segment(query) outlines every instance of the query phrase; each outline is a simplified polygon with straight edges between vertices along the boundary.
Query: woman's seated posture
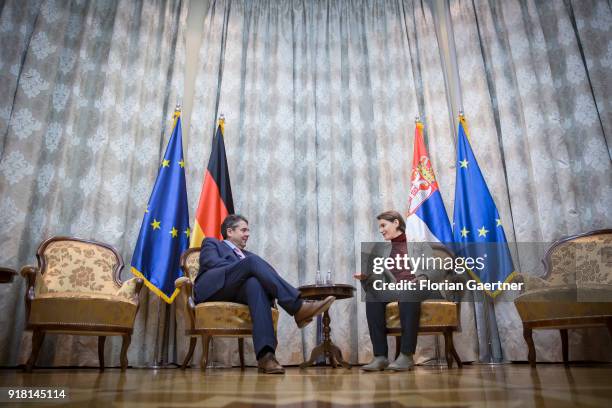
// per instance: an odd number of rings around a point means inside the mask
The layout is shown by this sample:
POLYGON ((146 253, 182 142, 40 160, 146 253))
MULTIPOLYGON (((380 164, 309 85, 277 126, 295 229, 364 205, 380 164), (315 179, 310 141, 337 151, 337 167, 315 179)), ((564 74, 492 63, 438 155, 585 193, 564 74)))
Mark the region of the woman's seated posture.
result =
POLYGON ((407 241, 405 232, 406 224, 401 214, 396 211, 386 211, 377 216, 379 231, 384 239, 390 242, 390 253, 388 244, 374 245, 366 256, 365 265, 367 273, 363 273, 353 276, 360 281, 365 292, 367 319, 374 357, 370 363, 360 368, 366 371, 376 371, 385 370, 402 371, 409 370, 414 366, 413 355, 416 348, 420 314, 421 301, 428 299, 442 298, 438 291, 434 293, 427 290, 419 290, 419 280, 429 279, 428 274, 439 274, 438 271, 419 270, 413 274, 409 263, 404 262, 408 254, 407 241), (394 301, 399 301, 399 308, 401 328, 401 340, 400 353, 397 359, 390 364, 388 358, 387 334, 385 313, 387 304, 394 301), (387 283, 403 281, 413 282, 412 288, 399 290, 385 289, 389 287, 387 283), (393 267, 380 272, 383 267, 380 262, 381 258, 401 259, 393 267))

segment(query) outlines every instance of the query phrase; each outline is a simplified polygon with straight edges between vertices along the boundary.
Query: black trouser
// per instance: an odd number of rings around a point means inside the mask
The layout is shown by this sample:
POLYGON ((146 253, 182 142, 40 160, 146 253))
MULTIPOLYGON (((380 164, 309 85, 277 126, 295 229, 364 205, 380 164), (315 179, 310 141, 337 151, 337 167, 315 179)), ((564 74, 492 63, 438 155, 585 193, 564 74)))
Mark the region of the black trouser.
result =
MULTIPOLYGON (((387 302, 366 302, 366 314, 370 336, 373 347, 373 352, 375 356, 388 356, 386 319, 385 315, 387 302)), ((399 311, 401 327, 401 340, 400 351, 405 354, 411 354, 415 352, 416 348, 421 306, 421 302, 399 302, 399 311)))
MULTIPOLYGON (((416 348, 420 317, 421 305, 421 301, 428 299, 443 299, 438 291, 426 291, 415 291, 408 297, 414 299, 410 301, 399 301, 398 303, 401 328, 401 338, 400 351, 405 354, 411 354, 415 352, 416 348)), ((375 356, 383 356, 388 357, 387 333, 386 320, 386 307, 390 300, 388 291, 385 295, 379 294, 378 299, 384 299, 378 301, 376 295, 372 296, 366 302, 366 314, 370 336, 373 347, 373 352, 375 356)), ((398 298, 402 295, 398 293, 398 298)))

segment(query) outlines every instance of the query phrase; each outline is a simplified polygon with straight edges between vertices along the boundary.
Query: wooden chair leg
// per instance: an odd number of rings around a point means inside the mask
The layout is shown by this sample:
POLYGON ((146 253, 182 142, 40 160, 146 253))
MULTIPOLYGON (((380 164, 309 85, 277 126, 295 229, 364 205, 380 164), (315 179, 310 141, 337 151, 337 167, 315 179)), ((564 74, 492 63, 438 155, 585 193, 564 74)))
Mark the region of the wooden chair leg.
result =
POLYGON ((455 348, 454 343, 453 332, 451 329, 449 337, 450 341, 450 349, 451 353, 457 364, 458 368, 462 369, 462 362, 455 348))
POLYGON ((202 335, 202 344, 203 350, 201 359, 200 363, 202 372, 203 371, 205 371, 208 362, 208 358, 210 342, 212 340, 212 336, 204 335, 202 335))
POLYGON ((452 367, 453 362, 453 358, 451 355, 452 331, 451 333, 450 329, 446 329, 443 331, 445 343, 445 357, 447 362, 447 366, 450 370, 452 367))
POLYGON ((128 362, 127 353, 129 346, 131 342, 131 334, 127 333, 129 334, 123 334, 122 336, 123 340, 122 345, 120 357, 121 369, 122 372, 126 370, 128 366, 128 362))
POLYGON ((244 357, 244 338, 238 338, 239 354, 241 370, 244 370, 245 368, 244 357))
POLYGON ((568 354, 568 333, 567 329, 560 329, 561 340, 562 346, 562 355, 563 363, 567 365, 569 361, 568 354))
POLYGON ((32 372, 33 367, 35 364, 39 354, 45 336, 45 332, 40 330, 34 330, 32 336, 32 349, 31 354, 26 364, 25 371, 28 372, 32 372))
POLYGON ((531 366, 531 367, 535 367, 536 363, 536 354, 535 347, 532 335, 532 329, 527 327, 524 327, 523 331, 523 335, 528 347, 528 360, 531 366))
POLYGON ((401 347, 401 336, 396 336, 395 339, 395 347, 396 345, 395 352, 395 359, 397 359, 400 353, 401 347))
POLYGON ((98 350, 99 366, 100 372, 103 372, 105 367, 104 366, 104 352, 106 336, 99 336, 98 339, 98 350))
POLYGON ((190 343, 188 352, 185 358, 181 367, 182 370, 185 370, 191 359, 193 355, 197 342, 197 337, 190 337, 190 343))

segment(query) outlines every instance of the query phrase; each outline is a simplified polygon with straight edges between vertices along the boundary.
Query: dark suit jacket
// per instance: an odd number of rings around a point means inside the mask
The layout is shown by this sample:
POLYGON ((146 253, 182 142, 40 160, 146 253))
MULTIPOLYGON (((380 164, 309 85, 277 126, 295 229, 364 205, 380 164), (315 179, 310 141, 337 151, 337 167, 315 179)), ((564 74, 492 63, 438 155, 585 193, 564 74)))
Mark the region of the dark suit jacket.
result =
MULTIPOLYGON (((202 243, 200 254, 200 268, 196 280, 197 283, 200 279, 205 279, 204 285, 198 284, 199 292, 197 295, 199 301, 205 301, 223 287, 225 283, 225 273, 234 266, 240 259, 230 247, 222 241, 212 238, 205 238, 202 243)), ((245 256, 253 255, 246 250, 242 250, 245 256)))

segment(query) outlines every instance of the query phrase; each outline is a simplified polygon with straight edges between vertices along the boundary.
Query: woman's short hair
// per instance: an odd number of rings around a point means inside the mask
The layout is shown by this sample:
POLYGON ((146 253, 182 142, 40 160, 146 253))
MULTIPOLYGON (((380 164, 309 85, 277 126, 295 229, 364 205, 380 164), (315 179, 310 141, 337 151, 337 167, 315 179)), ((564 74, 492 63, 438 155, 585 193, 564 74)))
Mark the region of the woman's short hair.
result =
POLYGON ((227 230, 236 228, 240 221, 244 221, 248 225, 248 220, 243 216, 239 214, 229 214, 224 220, 221 226, 221 233, 223 238, 227 240, 227 230))
POLYGON ((391 210, 380 213, 376 218, 378 220, 384 220, 388 221, 392 223, 396 220, 398 220, 399 224, 398 229, 404 233, 405 233, 406 225, 404 219, 400 213, 396 211, 392 210, 391 210))

